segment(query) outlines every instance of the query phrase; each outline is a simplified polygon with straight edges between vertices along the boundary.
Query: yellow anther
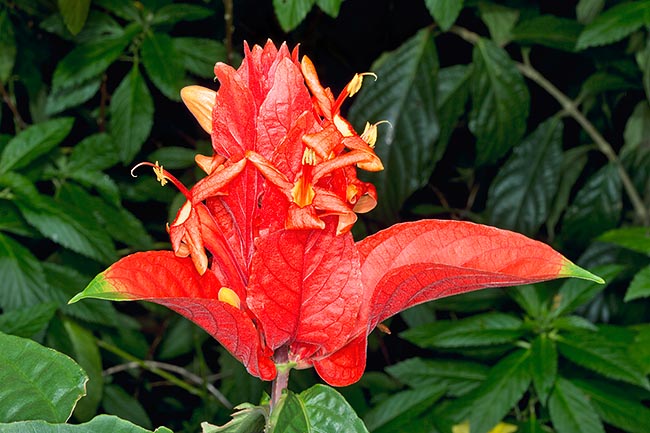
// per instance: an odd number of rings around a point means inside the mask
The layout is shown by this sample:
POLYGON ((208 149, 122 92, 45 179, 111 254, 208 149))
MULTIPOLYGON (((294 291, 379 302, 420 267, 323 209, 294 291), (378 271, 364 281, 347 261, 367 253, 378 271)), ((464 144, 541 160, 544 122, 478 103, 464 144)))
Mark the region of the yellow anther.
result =
POLYGON ((218 300, 226 303, 230 305, 239 309, 241 305, 240 297, 231 289, 227 287, 221 287, 218 293, 218 300))
POLYGON ((365 76, 372 76, 376 82, 377 78, 377 74, 370 72, 367 72, 359 74, 355 74, 351 81, 350 81, 346 87, 346 91, 348 92, 348 96, 351 97, 359 91, 362 85, 364 75, 365 76))
POLYGON ((386 120, 382 120, 374 124, 366 123, 364 130, 360 137, 364 141, 372 148, 374 148, 377 138, 377 126, 383 123, 387 123, 390 124, 390 122, 386 120))
POLYGON ((313 166, 317 164, 316 155, 313 149, 309 148, 305 148, 302 158, 302 164, 306 165, 310 165, 313 166))
POLYGON ((161 185, 162 186, 166 186, 165 185, 168 181, 168 179, 164 173, 163 165, 159 165, 158 161, 156 161, 153 167, 153 170, 156 176, 158 182, 159 181, 161 185))

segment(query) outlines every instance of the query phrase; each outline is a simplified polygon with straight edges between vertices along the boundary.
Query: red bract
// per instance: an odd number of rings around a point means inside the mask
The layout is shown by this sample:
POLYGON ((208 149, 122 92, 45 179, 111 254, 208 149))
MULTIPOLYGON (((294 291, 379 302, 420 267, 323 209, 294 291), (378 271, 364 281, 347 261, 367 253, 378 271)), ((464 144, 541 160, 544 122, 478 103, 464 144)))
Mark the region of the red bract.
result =
POLYGON ((428 220, 396 225, 355 243, 350 232, 357 213, 371 210, 376 204, 375 188, 357 178, 355 169, 378 170, 384 168, 373 150, 377 125, 369 125, 360 137, 339 112, 344 100, 358 91, 363 75, 356 75, 337 98, 320 83, 311 61, 282 45, 278 50, 270 41, 263 47, 246 48, 244 61, 238 70, 218 63, 214 71, 221 84, 218 91, 195 87, 183 89, 183 99, 205 130, 211 133, 214 155, 197 157, 197 163, 208 175, 188 190, 157 164, 151 164, 161 182, 172 181, 188 199, 169 228, 172 250, 145 252, 128 255, 97 276, 72 302, 88 297, 118 300, 147 300, 167 306, 204 328, 246 366, 250 373, 267 381, 276 378, 276 362, 300 368, 314 366, 321 377, 331 385, 342 386, 358 381, 365 368, 366 337, 382 320, 419 303, 481 288, 514 285, 570 276, 599 280, 547 246, 511 232, 465 222, 428 220))

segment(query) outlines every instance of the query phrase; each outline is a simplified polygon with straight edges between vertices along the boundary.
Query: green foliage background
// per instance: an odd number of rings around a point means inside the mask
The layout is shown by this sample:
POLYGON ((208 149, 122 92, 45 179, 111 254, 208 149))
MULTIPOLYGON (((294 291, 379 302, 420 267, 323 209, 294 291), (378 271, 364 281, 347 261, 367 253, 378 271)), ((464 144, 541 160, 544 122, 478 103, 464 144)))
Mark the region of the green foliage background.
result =
MULTIPOLYGON (((314 59, 322 79, 338 91, 355 72, 375 71, 380 80, 367 83, 348 109, 350 119, 360 131, 366 121, 388 120, 392 126, 382 125, 376 148, 387 170, 367 177, 377 185, 381 204, 356 227, 358 237, 399 221, 423 218, 455 218, 487 223, 543 240, 608 281, 604 286, 578 280, 463 295, 414 308, 389 322, 392 335, 372 335, 368 371, 359 384, 340 390, 372 432, 446 433, 465 420, 473 433, 486 433, 502 419, 525 432, 648 432, 650 417, 650 163, 650 0, 505 1, 238 0, 138 0, 1 0, 0 7, 0 353, 0 423, 0 431, 146 431, 163 424, 178 432, 197 432, 202 421, 225 424, 236 404, 260 401, 269 386, 254 379, 199 328, 164 309, 146 303, 122 306, 94 300, 67 306, 67 300, 114 260, 133 251, 168 247, 164 222, 172 220, 181 199, 171 188, 161 188, 152 176, 130 177, 130 167, 140 160, 158 161, 188 184, 197 179, 193 155, 211 152, 208 139, 179 101, 179 88, 192 82, 214 87, 212 67, 219 60, 238 65, 244 38, 251 44, 286 40, 314 59)), ((315 395, 312 371, 294 373, 287 406, 298 410, 315 395)), ((341 395, 327 390, 326 402, 337 402, 341 395)), ((240 424, 237 431, 260 427, 240 424)), ((206 424, 203 431, 221 431, 206 424)))

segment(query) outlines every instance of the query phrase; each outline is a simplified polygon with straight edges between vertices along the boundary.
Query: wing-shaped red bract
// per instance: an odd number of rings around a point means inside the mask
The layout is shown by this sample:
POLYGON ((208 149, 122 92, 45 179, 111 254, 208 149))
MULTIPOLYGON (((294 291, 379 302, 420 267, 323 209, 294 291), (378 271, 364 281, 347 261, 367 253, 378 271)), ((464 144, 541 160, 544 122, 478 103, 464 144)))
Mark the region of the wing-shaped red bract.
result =
POLYGON ((398 224, 364 239, 356 244, 361 258, 361 273, 365 288, 364 303, 368 306, 367 317, 368 331, 372 330, 378 323, 395 314, 417 304, 444 297, 488 287, 497 287, 517 285, 547 280, 571 275, 572 263, 547 245, 513 232, 467 222, 436 220, 426 220, 414 222, 398 224))
POLYGON ((71 300, 71 303, 84 298, 95 298, 115 300, 147 300, 165 306, 177 312, 203 328, 245 365, 250 373, 265 380, 272 380, 276 374, 275 366, 270 358, 271 353, 262 347, 258 332, 249 316, 243 311, 227 303, 218 300, 218 295, 221 285, 214 274, 209 270, 202 276, 198 274, 191 259, 176 257, 172 251, 154 251, 137 253, 124 257, 95 278, 84 291, 71 300))

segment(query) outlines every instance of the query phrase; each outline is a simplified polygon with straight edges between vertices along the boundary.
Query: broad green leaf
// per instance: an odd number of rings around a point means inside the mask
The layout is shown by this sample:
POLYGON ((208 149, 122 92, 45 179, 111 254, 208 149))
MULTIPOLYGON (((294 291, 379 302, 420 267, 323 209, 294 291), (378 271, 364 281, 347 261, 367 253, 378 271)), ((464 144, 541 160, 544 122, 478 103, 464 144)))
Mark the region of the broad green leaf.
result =
POLYGON ((316 0, 316 3, 319 8, 333 18, 337 17, 341 6, 344 0, 316 0))
MULTIPOLYGON (((65 422, 70 416, 77 402, 85 393, 86 376, 81 368, 72 360, 65 355, 40 345, 31 340, 0 333, 0 384, 0 421, 9 422, 37 419, 52 422, 65 422)), ((0 424, 0 430, 6 431, 0 424)))
POLYGON ((306 432, 311 430, 311 425, 304 407, 302 406, 302 402, 299 396, 289 390, 280 400, 279 403, 271 413, 270 421, 269 422, 271 426, 270 433, 293 433, 306 432))
POLYGON ((549 399, 549 410, 554 429, 559 433, 606 433, 601 422, 589 400, 582 391, 566 379, 559 377, 549 399))
POLYGON ((499 47, 494 42, 484 39, 480 39, 473 49, 474 68, 471 86, 472 104, 469 119, 469 127, 476 138, 477 164, 481 165, 494 162, 502 156, 524 136, 529 110, 529 93, 522 77, 516 68, 506 51, 499 47))
POLYGON ((311 432, 316 433, 368 433, 364 424, 341 394, 333 388, 323 385, 316 385, 298 394, 308 418, 311 432))
POLYGON ((481 1, 479 4, 479 10, 481 18, 488 28, 493 41, 500 46, 506 45, 512 38, 512 30, 519 18, 520 12, 519 10, 488 2, 481 1))
POLYGON ((142 61, 148 76, 159 90, 168 98, 175 101, 180 101, 180 89, 185 85, 184 70, 179 57, 175 50, 172 38, 166 34, 162 33, 149 33, 142 43, 141 55, 142 53, 142 61))
POLYGON ((576 6, 576 14, 578 22, 582 24, 589 24, 602 10, 605 4, 605 0, 580 0, 576 6))
POLYGON ((489 190, 487 205, 489 211, 491 224, 531 236, 535 235, 550 213, 552 202, 558 188, 561 174, 563 125, 560 119, 554 117, 544 122, 520 144, 515 147, 512 155, 500 169, 489 190))
POLYGON ((428 386, 415 389, 398 392, 384 399, 370 410, 364 417, 365 424, 369 430, 374 431, 392 421, 404 416, 408 412, 410 417, 416 416, 411 409, 419 408, 418 413, 427 409, 441 397, 444 395, 446 390, 444 386, 440 384, 431 384, 428 386))
POLYGON ((650 324, 646 324, 636 327, 639 328, 633 342, 629 347, 628 352, 631 356, 642 369, 645 374, 650 374, 650 324))
POLYGON ((550 338, 547 334, 540 334, 532 341, 530 364, 533 383, 538 396, 543 405, 545 404, 557 378, 558 362, 558 355, 555 341, 550 338))
POLYGON ((206 340, 208 336, 203 330, 190 321, 182 317, 177 317, 177 319, 168 327, 160 344, 157 349, 156 359, 165 360, 172 359, 191 352, 195 349, 196 345, 206 340))
POLYGON ((588 77, 582 84, 579 97, 583 99, 589 97, 593 97, 605 92, 635 90, 639 88, 638 82, 616 72, 597 71, 588 77))
POLYGON ((6 312, 0 315, 0 332, 13 335, 20 337, 30 338, 43 329, 52 318, 57 308, 57 304, 50 302, 45 303, 40 303, 30 307, 22 308, 17 310, 6 312))
POLYGON ((385 168, 382 172, 368 174, 363 177, 374 184, 381 199, 370 217, 386 222, 392 222, 408 197, 427 183, 436 163, 435 157, 441 155, 435 143, 439 130, 439 123, 436 114, 436 99, 435 94, 438 60, 431 29, 423 29, 396 50, 380 57, 372 66, 379 78, 376 83, 366 83, 352 105, 349 119, 361 131, 366 121, 373 122, 388 120, 393 127, 381 125, 375 149, 385 168))
POLYGON ((35 230, 28 225, 20 213, 18 209, 11 201, 4 199, 0 199, 0 232, 10 233, 31 238, 38 236, 35 230))
POLYGON ((197 155, 197 150, 175 146, 168 146, 156 150, 149 155, 147 160, 152 161, 157 161, 167 169, 183 169, 195 166, 195 155, 197 155))
POLYGON ((639 367, 630 357, 625 346, 615 342, 599 332, 582 331, 562 334, 557 340, 558 349, 561 355, 581 366, 601 374, 608 378, 619 380, 648 389, 650 389, 650 383, 639 367))
POLYGON ((33 306, 43 300, 42 292, 46 287, 45 276, 41 265, 36 257, 26 248, 11 238, 0 233, 0 281, 2 281, 2 290, 0 290, 0 307, 5 311, 13 310, 24 307, 33 306))
POLYGON ((431 15, 443 31, 447 31, 455 22, 463 8, 463 0, 425 0, 425 4, 431 15))
POLYGON ((637 60, 642 71, 642 80, 643 86, 646 96, 646 101, 650 102, 650 43, 646 43, 645 49, 637 56, 637 60))
POLYGON ((57 0, 59 10, 68 29, 74 36, 79 33, 85 24, 89 11, 91 0, 57 0))
POLYGON ((508 295, 525 311, 527 315, 533 318, 538 318, 547 312, 547 298, 544 294, 541 287, 536 285, 525 285, 523 286, 515 287, 507 290, 508 295))
POLYGON ((145 428, 152 428, 152 423, 148 415, 140 402, 135 398, 117 385, 111 384, 104 387, 104 394, 102 402, 102 407, 107 414, 118 416, 122 419, 127 420, 145 428))
POLYGON ((69 117, 51 120, 33 125, 18 134, 5 146, 0 157, 0 174, 25 167, 35 159, 51 150, 59 144, 69 133, 73 125, 74 119, 69 117))
POLYGON ((114 142, 118 143, 120 159, 125 163, 129 163, 135 156, 150 133, 153 123, 154 106, 152 98, 138 68, 134 66, 131 71, 127 74, 113 94, 109 108, 110 116, 110 132, 114 142))
POLYGON ((411 358, 396 364, 386 367, 386 372, 401 382, 413 388, 443 385, 450 396, 458 396, 466 394, 475 388, 487 378, 488 367, 475 362, 455 360, 448 361, 417 358, 411 358))
POLYGON ((469 81, 472 75, 471 68, 465 65, 456 65, 449 67, 440 69, 437 79, 437 103, 440 131, 433 159, 436 163, 442 157, 445 150, 458 121, 464 113, 469 95, 469 81))
POLYGON ((623 269, 623 265, 603 265, 593 270, 605 280, 605 284, 600 284, 592 281, 573 279, 564 281, 557 294, 554 301, 555 303, 551 312, 552 316, 555 317, 570 313, 580 306, 592 299, 598 293, 604 290, 607 286, 623 269))
POLYGON ((182 21, 194 21, 203 19, 213 15, 214 11, 210 9, 196 5, 188 4, 168 4, 155 11, 152 21, 152 24, 163 24, 172 25, 182 21))
POLYGON ((186 70, 202 78, 214 78, 214 67, 215 63, 221 61, 225 62, 227 57, 225 47, 222 43, 209 39, 201 38, 184 37, 173 39, 173 45, 176 52, 182 58, 181 63, 186 70))
POLYGON ((565 213, 562 224, 563 231, 562 235, 566 242, 580 245, 586 243, 594 237, 617 226, 620 218, 623 205, 621 181, 617 169, 614 164, 608 164, 589 178, 586 183, 578 192, 574 200, 565 213))
POLYGON ((565 316, 559 317, 553 320, 553 327, 561 331, 597 331, 598 327, 586 318, 579 316, 573 315, 565 316))
POLYGON ((298 26, 303 21, 307 14, 312 8, 316 1, 317 0, 273 0, 273 5, 276 17, 280 25, 285 32, 289 32, 298 26))
MULTIPOLYGON (((151 433, 152 432, 129 422, 110 415, 99 415, 88 422, 79 425, 65 424, 51 424, 41 420, 33 421, 18 422, 9 424, 0 424, 0 430, 4 433, 90 433, 151 433)), ((173 433, 172 431, 165 427, 159 427, 152 433, 173 433)))
POLYGON ((45 108, 45 112, 49 115, 53 115, 61 112, 65 110, 82 104, 94 96, 98 91, 101 85, 101 77, 92 77, 82 82, 69 85, 63 85, 55 89, 48 95, 45 108))
POLYGON ((650 425, 650 409, 643 404, 638 400, 633 398, 627 390, 616 385, 602 381, 586 380, 574 380, 571 382, 587 395, 591 404, 595 409, 598 414, 604 421, 629 433, 645 433, 650 425))
POLYGON ((128 21, 137 21, 141 19, 141 13, 137 6, 137 4, 131 0, 93 0, 93 3, 103 8, 128 21))
POLYGON ((14 35, 13 26, 9 18, 8 10, 4 8, 0 14, 0 83, 5 83, 11 75, 16 58, 17 50, 14 35))
POLYGON ((650 296, 650 266, 646 266, 638 272, 634 276, 627 290, 624 300, 626 302, 636 299, 643 298, 650 296))
MULTIPOLYGON (((624 131, 624 145, 621 151, 621 155, 624 155, 637 152, 642 148, 647 147, 650 135, 650 104, 645 101, 641 101, 636 106, 633 112, 627 120, 624 131)), ((650 65, 650 55, 646 62, 650 65)))
POLYGON ((99 194, 103 198, 109 203, 115 206, 120 206, 121 200, 119 187, 111 177, 104 173, 91 171, 79 170, 68 173, 69 178, 77 182, 81 185, 88 189, 94 188, 99 194))
POLYGON ((596 239, 599 241, 611 243, 630 250, 638 252, 642 254, 650 255, 650 231, 647 227, 625 227, 611 230, 604 233, 596 239))
POLYGON ((481 346, 497 344, 513 341, 520 337, 524 332, 522 327, 523 323, 519 318, 505 313, 486 313, 455 321, 437 321, 432 324, 410 329, 400 334, 400 336, 421 347, 428 348, 448 348, 472 346, 481 346))
POLYGON ((232 414, 232 420, 222 426, 215 426, 203 421, 202 425, 202 433, 244 433, 259 432, 264 431, 265 419, 268 414, 268 409, 258 406, 254 406, 249 403, 245 403, 234 407, 238 411, 232 414))
POLYGON ((519 23, 512 31, 513 40, 525 45, 541 45, 569 52, 574 51, 577 40, 583 28, 580 24, 573 20, 559 17, 552 15, 542 15, 519 23))
POLYGON ((576 49, 581 50, 589 47, 605 45, 615 42, 627 36, 644 25, 650 25, 650 0, 636 0, 622 3, 610 8, 598 16, 589 24, 585 28, 578 39, 576 49))
POLYGON ((76 47, 58 63, 54 72, 52 83, 54 93, 60 88, 69 87, 86 82, 90 79, 95 78, 106 70, 122 53, 131 40, 131 33, 126 33, 122 36, 104 38, 81 45, 76 47))
POLYGON ((117 147, 109 135, 105 133, 100 133, 87 136, 74 147, 70 155, 66 168, 71 172, 78 171, 84 171, 88 172, 104 170, 113 166, 120 161, 117 147))

